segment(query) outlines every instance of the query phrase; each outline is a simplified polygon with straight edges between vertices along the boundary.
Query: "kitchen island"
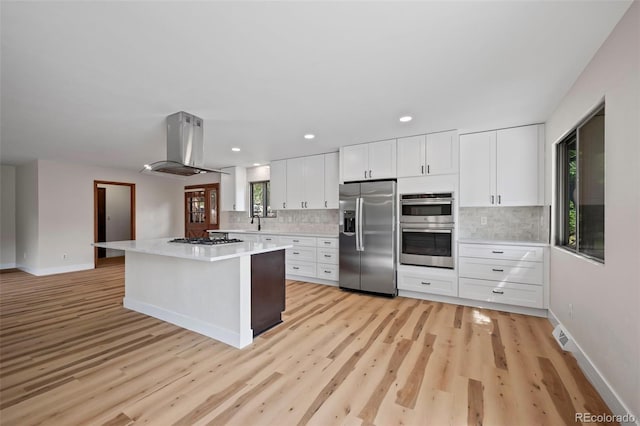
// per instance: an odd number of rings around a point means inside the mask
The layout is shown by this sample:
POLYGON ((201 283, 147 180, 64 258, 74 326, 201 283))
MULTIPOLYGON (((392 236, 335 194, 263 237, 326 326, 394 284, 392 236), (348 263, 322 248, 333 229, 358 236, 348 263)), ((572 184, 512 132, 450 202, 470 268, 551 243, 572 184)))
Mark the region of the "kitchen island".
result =
POLYGON ((170 238, 159 239, 95 243, 95 247, 100 247, 125 251, 125 296, 123 302, 124 307, 202 334, 238 348, 249 345, 255 335, 281 322, 281 313, 284 309, 285 277, 285 251, 290 245, 266 243, 244 242, 210 246, 169 242, 170 238))

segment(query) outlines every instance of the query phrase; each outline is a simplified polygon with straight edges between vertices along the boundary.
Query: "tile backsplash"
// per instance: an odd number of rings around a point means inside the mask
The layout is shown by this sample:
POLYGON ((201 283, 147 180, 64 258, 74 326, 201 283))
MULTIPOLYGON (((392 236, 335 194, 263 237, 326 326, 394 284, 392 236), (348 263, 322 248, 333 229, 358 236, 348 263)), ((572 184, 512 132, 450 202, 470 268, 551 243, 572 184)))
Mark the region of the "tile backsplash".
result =
MULTIPOLYGON (((338 234, 339 213, 339 209, 328 209, 326 210, 282 210, 277 212, 277 217, 273 218, 261 218, 262 230, 266 232, 271 231, 312 233, 323 234, 338 234)), ((220 212, 220 229, 246 229, 257 230, 257 218, 253 224, 250 224, 249 212, 220 212)))
POLYGON ((549 242, 549 206, 532 206, 530 207, 498 207, 460 208, 458 217, 459 227, 459 239, 467 239, 507 240, 516 241, 549 242), (487 220, 486 225, 481 224, 484 216, 487 220))

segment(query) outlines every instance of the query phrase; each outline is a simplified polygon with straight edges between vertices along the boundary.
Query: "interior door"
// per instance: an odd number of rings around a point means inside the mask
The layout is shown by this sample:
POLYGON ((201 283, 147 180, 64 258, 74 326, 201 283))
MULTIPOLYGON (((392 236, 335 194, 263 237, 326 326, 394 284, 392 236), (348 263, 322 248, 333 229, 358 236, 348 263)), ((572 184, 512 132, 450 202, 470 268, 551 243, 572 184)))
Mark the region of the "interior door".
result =
POLYGON ((196 237, 208 237, 207 230, 214 229, 219 229, 219 188, 217 183, 212 185, 192 186, 185 187, 185 237, 191 238, 196 237))
MULTIPOLYGON (((102 188, 98 187, 97 190, 97 242, 106 242, 106 188, 102 188)), ((97 257, 101 259, 106 257, 106 248, 97 248, 97 257)))

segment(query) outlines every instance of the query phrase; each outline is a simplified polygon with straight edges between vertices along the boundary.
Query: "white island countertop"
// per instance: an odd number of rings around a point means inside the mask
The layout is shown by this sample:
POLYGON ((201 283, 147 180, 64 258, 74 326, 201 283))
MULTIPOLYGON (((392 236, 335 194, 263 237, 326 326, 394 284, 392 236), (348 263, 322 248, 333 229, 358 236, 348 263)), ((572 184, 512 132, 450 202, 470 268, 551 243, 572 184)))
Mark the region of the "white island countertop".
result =
POLYGON ((212 262, 239 257, 292 248, 292 245, 282 244, 251 242, 246 242, 232 243, 217 245, 208 245, 177 243, 170 243, 171 238, 160 238, 158 239, 136 240, 94 243, 95 247, 151 254, 199 261, 212 262))

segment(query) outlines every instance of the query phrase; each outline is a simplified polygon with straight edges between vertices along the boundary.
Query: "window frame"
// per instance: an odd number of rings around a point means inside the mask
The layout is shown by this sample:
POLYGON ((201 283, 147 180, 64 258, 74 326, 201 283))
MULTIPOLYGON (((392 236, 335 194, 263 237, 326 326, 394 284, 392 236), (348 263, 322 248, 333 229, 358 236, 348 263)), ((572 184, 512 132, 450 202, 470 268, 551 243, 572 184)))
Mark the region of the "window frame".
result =
POLYGON ((264 180, 262 181, 253 181, 249 183, 250 189, 250 211, 250 217, 255 217, 254 212, 254 185, 259 184, 264 185, 262 201, 264 207, 263 212, 259 217, 264 218, 273 218, 277 217, 277 213, 275 209, 268 210, 270 198, 270 180, 264 180))
MULTIPOLYGON (((588 254, 580 250, 580 194, 581 190, 580 183, 580 129, 590 122, 593 118, 602 113, 604 114, 605 123, 603 131, 603 143, 605 147, 603 160, 605 164, 603 166, 606 170, 606 143, 604 139, 606 131, 606 102, 602 100, 575 126, 560 139, 555 144, 556 159, 555 164, 555 174, 556 178, 555 187, 556 191, 555 202, 555 246, 570 252, 576 255, 603 264, 606 258, 603 246, 602 258, 588 254), (569 191, 567 187, 569 178, 568 161, 568 146, 574 142, 576 146, 576 168, 575 187, 576 197, 574 201, 575 209, 575 248, 569 244, 569 191)), ((603 182, 603 195, 606 191, 606 182, 603 182)), ((603 211, 603 230, 605 216, 603 211)), ((605 236, 603 235, 603 245, 605 236)))

